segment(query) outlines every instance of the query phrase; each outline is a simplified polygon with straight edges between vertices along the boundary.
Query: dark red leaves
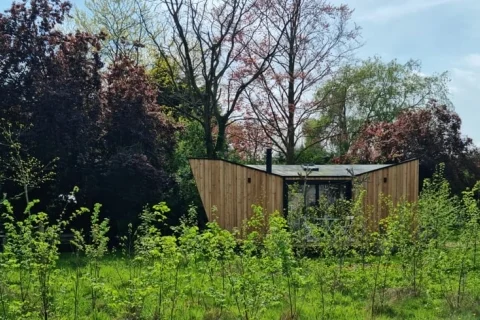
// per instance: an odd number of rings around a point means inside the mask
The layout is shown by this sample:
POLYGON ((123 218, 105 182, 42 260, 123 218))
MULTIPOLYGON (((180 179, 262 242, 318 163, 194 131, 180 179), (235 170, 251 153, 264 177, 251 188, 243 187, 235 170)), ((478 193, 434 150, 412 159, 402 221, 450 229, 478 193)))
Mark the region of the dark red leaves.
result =
POLYGON ((437 105, 436 101, 431 101, 425 108, 410 110, 403 112, 392 123, 384 122, 370 124, 365 127, 346 155, 336 159, 336 163, 379 163, 404 161, 413 158, 419 158, 422 167, 432 170, 441 162, 446 163, 446 171, 452 181, 458 186, 464 184, 463 171, 467 169, 475 175, 479 171, 477 166, 473 164, 477 151, 471 139, 462 136, 460 130, 462 121, 458 115, 443 105, 437 105))
POLYGON ((149 82, 144 69, 137 67, 128 59, 120 59, 105 69, 100 54, 102 35, 98 36, 83 32, 65 34, 58 29, 71 7, 70 3, 58 0, 32 0, 14 4, 6 14, 0 14, 0 116, 10 121, 33 125, 32 129, 22 137, 22 142, 33 156, 46 163, 58 156, 56 181, 40 197, 47 203, 50 196, 67 192, 76 185, 80 187, 84 198, 104 203, 107 210, 136 214, 146 202, 157 202, 171 188, 174 181, 167 169, 174 146, 174 132, 176 128, 165 116, 157 102, 157 93, 149 82), (130 197, 133 192, 138 192, 139 197, 130 197), (130 198, 134 200, 120 200, 130 198))

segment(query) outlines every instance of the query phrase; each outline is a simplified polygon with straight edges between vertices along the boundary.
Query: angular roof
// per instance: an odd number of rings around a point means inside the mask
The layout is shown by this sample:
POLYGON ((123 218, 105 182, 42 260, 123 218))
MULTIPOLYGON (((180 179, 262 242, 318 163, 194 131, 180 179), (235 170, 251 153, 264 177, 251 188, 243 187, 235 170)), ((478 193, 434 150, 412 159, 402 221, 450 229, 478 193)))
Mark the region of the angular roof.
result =
MULTIPOLYGON (((318 171, 311 171, 308 177, 351 177, 350 171, 352 170, 355 176, 396 165, 394 164, 346 164, 332 165, 315 165, 315 168, 318 168, 318 171)), ((272 173, 284 177, 297 177, 301 174, 303 175, 305 171, 302 165, 272 165, 272 173)), ((266 165, 248 165, 246 166, 257 170, 266 171, 266 165)))

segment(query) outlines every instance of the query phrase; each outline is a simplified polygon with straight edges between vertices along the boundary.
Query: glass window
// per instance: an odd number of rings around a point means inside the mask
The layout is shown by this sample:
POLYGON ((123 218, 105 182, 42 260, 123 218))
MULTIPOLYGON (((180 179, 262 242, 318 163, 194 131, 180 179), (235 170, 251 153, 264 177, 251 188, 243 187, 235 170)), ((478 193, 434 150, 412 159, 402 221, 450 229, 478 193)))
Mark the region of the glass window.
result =
POLYGON ((324 197, 329 201, 327 202, 332 203, 339 199, 344 199, 346 194, 346 184, 342 183, 343 184, 331 184, 319 185, 319 197, 324 197))
POLYGON ((305 184, 296 184, 296 187, 291 189, 289 193, 288 204, 288 210, 297 210, 303 208, 304 206, 309 207, 317 205, 320 198, 325 197, 329 203, 333 204, 336 200, 341 199, 345 199, 347 194, 347 188, 348 183, 344 182, 339 182, 335 183, 326 184, 318 183, 303 185, 305 184), (306 191, 303 190, 306 186, 306 191))
POLYGON ((316 186, 314 185, 307 185, 306 188, 306 192, 305 196, 306 196, 305 202, 307 207, 314 206, 315 206, 317 202, 316 199, 316 186))

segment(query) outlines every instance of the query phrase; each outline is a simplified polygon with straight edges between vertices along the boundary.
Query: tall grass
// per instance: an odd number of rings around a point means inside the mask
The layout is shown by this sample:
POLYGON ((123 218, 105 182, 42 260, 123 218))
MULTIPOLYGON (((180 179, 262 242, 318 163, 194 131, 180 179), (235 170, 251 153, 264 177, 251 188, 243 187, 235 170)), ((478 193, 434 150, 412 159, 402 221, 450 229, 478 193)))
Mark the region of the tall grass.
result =
POLYGON ((67 216, 67 208, 53 224, 46 213, 35 213, 35 201, 29 204, 22 219, 16 219, 10 202, 4 201, 1 208, 6 242, 0 257, 0 319, 283 319, 404 319, 411 318, 430 319, 455 318, 477 319, 480 311, 480 273, 478 252, 480 214, 477 195, 480 185, 465 191, 461 197, 454 197, 440 173, 426 181, 418 203, 391 203, 387 197, 381 201, 390 214, 373 230, 362 205, 363 191, 359 191, 355 201, 342 200, 331 204, 322 199, 316 208, 301 207, 290 212, 287 220, 277 213, 269 213, 254 205, 252 218, 239 230, 232 232, 221 229, 215 221, 209 222, 204 230, 197 228, 194 208, 170 234, 162 234, 169 209, 164 202, 146 209, 140 215, 140 224, 129 228, 128 234, 122 237, 122 245, 114 251, 108 248, 109 221, 102 218, 99 204, 92 209, 82 208, 67 216), (59 254, 60 235, 65 232, 73 232, 72 253, 59 254), (77 215, 91 215, 90 230, 75 230, 70 227, 77 215), (339 218, 330 224, 318 223, 324 215, 339 218))

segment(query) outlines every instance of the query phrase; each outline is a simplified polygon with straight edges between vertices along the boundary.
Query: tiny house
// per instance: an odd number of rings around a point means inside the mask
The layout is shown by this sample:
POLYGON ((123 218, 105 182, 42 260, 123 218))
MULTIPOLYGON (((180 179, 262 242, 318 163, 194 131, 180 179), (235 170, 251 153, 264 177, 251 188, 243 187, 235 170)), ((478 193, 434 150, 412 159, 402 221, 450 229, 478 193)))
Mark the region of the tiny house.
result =
POLYGON ((249 218, 252 214, 251 206, 255 204, 261 206, 268 212, 279 211, 286 215, 289 207, 289 186, 297 183, 306 187, 307 204, 314 205, 323 196, 333 199, 341 197, 349 199, 353 197, 352 188, 353 179, 357 179, 362 183, 366 193, 364 200, 364 207, 370 207, 376 221, 386 216, 386 209, 379 203, 380 195, 390 196, 394 204, 403 199, 412 202, 417 202, 419 190, 419 160, 411 160, 396 164, 307 165, 272 165, 271 158, 271 151, 267 150, 267 165, 244 165, 224 160, 200 159, 189 159, 190 164, 199 193, 209 221, 216 219, 220 226, 229 230, 236 228, 241 228, 243 221, 249 218))

